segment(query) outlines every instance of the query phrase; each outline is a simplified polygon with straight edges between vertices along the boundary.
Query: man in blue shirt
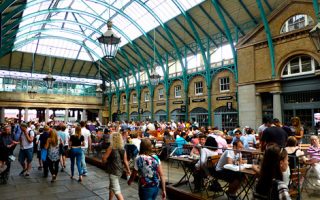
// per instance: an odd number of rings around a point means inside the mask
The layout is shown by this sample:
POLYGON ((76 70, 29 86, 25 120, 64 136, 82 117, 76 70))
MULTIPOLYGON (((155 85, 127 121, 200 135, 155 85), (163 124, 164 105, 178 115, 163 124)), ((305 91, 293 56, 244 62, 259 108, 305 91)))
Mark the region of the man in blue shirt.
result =
POLYGON ((243 136, 241 131, 240 130, 236 130, 234 134, 235 134, 232 141, 232 145, 236 140, 241 140, 243 144, 243 146, 246 150, 247 149, 249 148, 249 144, 246 137, 243 136))
POLYGON ((186 134, 185 132, 182 132, 180 136, 178 134, 175 141, 175 142, 177 149, 175 152, 175 155, 182 155, 183 151, 183 146, 184 144, 188 144, 188 143, 185 139, 187 135, 186 134))

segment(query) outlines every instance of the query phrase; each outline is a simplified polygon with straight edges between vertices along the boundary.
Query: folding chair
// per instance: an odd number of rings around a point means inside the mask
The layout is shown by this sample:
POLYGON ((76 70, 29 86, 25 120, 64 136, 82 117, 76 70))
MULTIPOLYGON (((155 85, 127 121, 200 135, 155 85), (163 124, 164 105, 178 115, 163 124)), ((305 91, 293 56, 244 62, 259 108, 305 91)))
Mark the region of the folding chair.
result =
POLYGON ((297 168, 291 169, 290 181, 289 186, 289 193, 292 198, 294 198, 301 197, 301 193, 304 185, 305 178, 307 173, 307 169, 303 167, 301 168, 297 168))
POLYGON ((211 156, 207 161, 207 168, 209 171, 209 175, 208 177, 204 179, 204 184, 206 192, 208 197, 213 197, 213 199, 224 195, 225 192, 228 188, 228 183, 226 182, 221 183, 221 181, 219 182, 220 179, 217 177, 215 168, 220 159, 221 155, 214 155, 216 156, 211 156), (213 194, 211 195, 209 195, 209 190, 212 190, 213 194))

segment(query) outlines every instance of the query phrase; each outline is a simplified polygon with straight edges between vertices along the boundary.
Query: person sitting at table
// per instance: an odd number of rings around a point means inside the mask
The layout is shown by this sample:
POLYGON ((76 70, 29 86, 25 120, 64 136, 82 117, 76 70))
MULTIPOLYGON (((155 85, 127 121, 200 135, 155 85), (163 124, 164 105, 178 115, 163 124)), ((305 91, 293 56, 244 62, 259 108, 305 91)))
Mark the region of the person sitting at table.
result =
POLYGON ((167 143, 169 141, 173 141, 174 139, 173 135, 170 134, 169 130, 165 130, 164 132, 164 136, 163 139, 164 143, 167 143))
POLYGON ((247 149, 249 148, 249 145, 246 137, 242 135, 242 134, 241 130, 235 130, 234 135, 232 142, 232 144, 237 140, 241 140, 244 148, 247 149))
POLYGON ((185 141, 186 135, 186 133, 185 132, 181 132, 181 133, 180 137, 179 135, 176 135, 176 138, 175 143, 177 148, 175 152, 175 155, 182 155, 183 151, 183 146, 184 144, 188 144, 186 140, 185 141))
POLYGON ((283 172, 287 171, 288 165, 288 156, 287 152, 284 148, 280 148, 277 144, 269 145, 265 151, 264 157, 261 165, 260 174, 255 190, 254 195, 254 199, 272 200, 274 199, 289 200, 291 199, 288 191, 288 187, 283 181, 283 172))
POLYGON ((221 179, 229 183, 229 187, 227 193, 228 198, 232 200, 237 198, 236 192, 240 187, 241 180, 241 176, 242 175, 237 172, 225 169, 224 170, 224 165, 228 164, 232 164, 236 162, 242 163, 241 153, 239 153, 243 148, 243 144, 241 140, 236 140, 233 144, 233 150, 225 150, 223 154, 221 156, 216 166, 216 172, 217 178, 221 179))
POLYGON ((300 161, 304 163, 306 163, 307 160, 305 156, 304 157, 304 152, 300 150, 300 149, 297 145, 297 140, 294 136, 290 136, 289 138, 288 136, 287 144, 286 148, 285 148, 288 154, 289 158, 289 166, 290 170, 295 168, 299 165, 300 161))
POLYGON ((313 181, 316 185, 320 186, 320 146, 319 139, 317 136, 313 135, 310 138, 311 144, 312 145, 308 147, 307 152, 307 153, 311 162, 310 164, 312 165, 310 171, 309 169, 308 177, 312 178, 310 179, 312 183, 313 181))
POLYGON ((216 155, 218 155, 217 149, 216 149, 218 146, 217 141, 212 137, 208 137, 204 146, 205 147, 198 146, 195 148, 200 148, 200 158, 196 164, 195 165, 195 170, 193 174, 194 178, 195 189, 194 190, 195 192, 199 192, 200 191, 202 186, 203 186, 203 178, 207 176, 209 173, 207 166, 207 161, 209 157, 216 155))

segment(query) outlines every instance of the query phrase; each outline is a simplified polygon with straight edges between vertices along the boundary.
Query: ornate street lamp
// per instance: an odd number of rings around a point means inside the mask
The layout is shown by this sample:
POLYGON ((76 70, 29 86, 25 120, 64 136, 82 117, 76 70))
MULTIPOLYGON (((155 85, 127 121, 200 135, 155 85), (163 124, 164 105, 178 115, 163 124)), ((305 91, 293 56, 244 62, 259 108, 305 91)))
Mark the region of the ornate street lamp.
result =
POLYGON ((315 46, 318 52, 320 52, 320 22, 318 22, 314 28, 309 32, 309 35, 315 46))
POLYGON ((53 85, 56 79, 52 77, 54 76, 51 75, 51 48, 50 50, 50 60, 48 74, 44 79, 43 77, 43 80, 46 84, 47 89, 52 89, 53 87, 53 85))
POLYGON ((156 45, 155 39, 156 41, 155 28, 154 31, 154 38, 153 36, 154 42, 153 40, 154 44, 154 53, 153 51, 154 55, 153 64, 151 73, 150 78, 151 85, 155 86, 159 84, 161 76, 156 72, 156 57, 155 53, 156 45))
POLYGON ((108 59, 111 59, 115 57, 117 53, 118 49, 118 46, 121 41, 121 38, 119 37, 113 32, 112 27, 112 21, 109 20, 107 23, 108 30, 101 36, 98 39, 99 43, 103 44, 103 52, 104 56, 108 59))
POLYGON ((30 99, 34 99, 37 93, 35 86, 34 85, 30 88, 32 89, 28 91, 28 96, 29 94, 30 99))
POLYGON ((103 90, 101 89, 100 84, 97 84, 96 93, 96 97, 101 98, 103 94, 103 90))

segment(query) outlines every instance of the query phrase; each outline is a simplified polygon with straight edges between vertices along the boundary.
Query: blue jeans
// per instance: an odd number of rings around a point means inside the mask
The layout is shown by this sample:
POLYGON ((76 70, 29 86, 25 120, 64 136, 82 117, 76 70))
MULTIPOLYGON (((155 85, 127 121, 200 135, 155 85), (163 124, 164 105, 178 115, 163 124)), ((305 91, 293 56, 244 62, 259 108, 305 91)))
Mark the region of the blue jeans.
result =
POLYGON ((81 161, 82 173, 83 174, 87 173, 87 170, 85 158, 85 154, 87 151, 87 149, 82 148, 82 157, 81 161))
POLYGON ((155 200, 157 197, 159 190, 159 189, 156 185, 155 187, 151 187, 147 188, 139 187, 139 196, 140 200, 155 200))
POLYGON ((71 164, 71 176, 74 176, 74 168, 75 160, 76 158, 76 162, 79 175, 79 177, 82 173, 81 161, 82 157, 82 150, 79 146, 79 148, 71 148, 70 156, 71 164))

